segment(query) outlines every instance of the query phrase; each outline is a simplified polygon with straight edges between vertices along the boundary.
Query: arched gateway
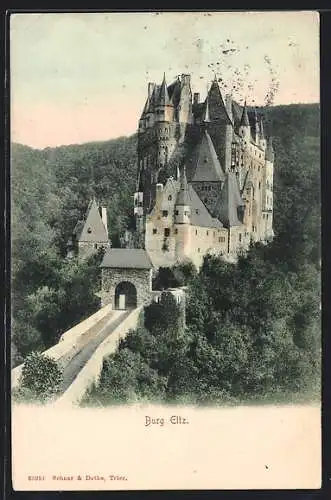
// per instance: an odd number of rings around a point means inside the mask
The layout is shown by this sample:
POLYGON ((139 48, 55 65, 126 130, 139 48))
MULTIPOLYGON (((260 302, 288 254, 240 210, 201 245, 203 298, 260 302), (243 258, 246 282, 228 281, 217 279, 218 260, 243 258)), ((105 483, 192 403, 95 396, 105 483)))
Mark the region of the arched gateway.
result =
POLYGON ((137 291, 135 286, 131 283, 127 281, 123 281, 116 286, 115 291, 115 309, 124 310, 137 308, 137 291))
POLYGON ((152 264, 146 251, 142 249, 116 249, 110 248, 105 254, 101 265, 102 271, 102 290, 101 294, 102 300, 102 305, 112 303, 113 309, 133 309, 142 305, 152 299, 152 264))

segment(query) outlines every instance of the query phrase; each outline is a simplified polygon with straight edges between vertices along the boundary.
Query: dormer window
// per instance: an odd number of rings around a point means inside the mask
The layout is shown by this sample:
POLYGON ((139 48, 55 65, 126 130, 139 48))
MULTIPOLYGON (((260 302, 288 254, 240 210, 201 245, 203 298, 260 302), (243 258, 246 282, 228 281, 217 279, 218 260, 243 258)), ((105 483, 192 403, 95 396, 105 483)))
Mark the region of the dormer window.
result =
POLYGON ((89 227, 87 230, 87 231, 89 234, 92 233, 92 229, 89 227))
POLYGON ((169 195, 168 197, 168 201, 171 201, 172 199, 172 195, 169 195))

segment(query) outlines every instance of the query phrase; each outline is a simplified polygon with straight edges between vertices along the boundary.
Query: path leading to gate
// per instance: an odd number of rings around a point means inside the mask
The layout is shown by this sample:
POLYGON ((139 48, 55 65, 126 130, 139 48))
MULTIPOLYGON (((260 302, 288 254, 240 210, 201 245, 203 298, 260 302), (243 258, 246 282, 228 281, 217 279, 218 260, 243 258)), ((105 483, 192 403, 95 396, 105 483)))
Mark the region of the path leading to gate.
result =
POLYGON ((77 343, 73 347, 70 353, 66 354, 59 359, 58 362, 63 369, 63 383, 61 389, 61 394, 65 392, 74 381, 78 374, 89 360, 99 346, 120 324, 130 313, 130 311, 113 311, 111 315, 106 317, 80 337, 77 343))

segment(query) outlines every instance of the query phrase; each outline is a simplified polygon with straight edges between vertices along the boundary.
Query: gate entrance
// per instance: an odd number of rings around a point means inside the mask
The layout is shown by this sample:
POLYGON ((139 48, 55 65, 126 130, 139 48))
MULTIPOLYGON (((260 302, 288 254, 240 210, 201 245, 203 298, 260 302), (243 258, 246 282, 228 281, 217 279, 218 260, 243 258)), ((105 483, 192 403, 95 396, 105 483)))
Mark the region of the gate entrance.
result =
POLYGON ((122 310, 135 309, 137 306, 137 292, 136 288, 131 282, 123 281, 116 286, 115 291, 115 310, 122 310))

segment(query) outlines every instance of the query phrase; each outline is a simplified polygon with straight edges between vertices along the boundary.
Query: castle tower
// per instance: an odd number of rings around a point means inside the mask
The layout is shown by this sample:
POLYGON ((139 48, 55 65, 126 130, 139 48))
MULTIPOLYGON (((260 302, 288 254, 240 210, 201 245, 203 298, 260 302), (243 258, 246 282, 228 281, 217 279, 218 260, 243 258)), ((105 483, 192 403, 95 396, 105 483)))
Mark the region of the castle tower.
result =
POLYGON ((139 124, 138 133, 138 176, 142 185, 143 199, 143 211, 145 215, 151 211, 155 203, 156 191, 156 184, 160 182, 164 183, 167 178, 176 173, 169 171, 169 162, 176 151, 179 143, 183 142, 186 136, 186 126, 192 123, 192 94, 190 84, 190 75, 184 74, 169 86, 167 86, 165 73, 161 85, 149 83, 148 88, 148 95, 139 124))
POLYGON ((180 180, 180 188, 176 198, 174 222, 176 234, 176 242, 175 251, 177 259, 184 259, 190 255, 191 249, 191 230, 190 226, 191 220, 191 203, 188 182, 187 184, 186 170, 184 166, 180 180))
POLYGON ((74 247, 79 259, 80 258, 87 258, 98 251, 102 247, 107 248, 111 245, 108 237, 107 212, 105 207, 101 207, 99 208, 94 197, 93 197, 90 202, 83 220, 78 221, 74 229, 71 243, 71 247, 74 247))

